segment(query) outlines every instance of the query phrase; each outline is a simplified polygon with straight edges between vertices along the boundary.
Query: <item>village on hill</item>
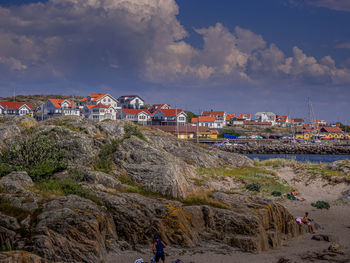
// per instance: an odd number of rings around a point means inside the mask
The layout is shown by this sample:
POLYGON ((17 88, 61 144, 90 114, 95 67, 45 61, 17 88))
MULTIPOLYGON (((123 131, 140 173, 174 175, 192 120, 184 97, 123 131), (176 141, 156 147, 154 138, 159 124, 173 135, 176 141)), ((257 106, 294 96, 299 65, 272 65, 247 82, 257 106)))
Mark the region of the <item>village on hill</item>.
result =
POLYGON ((22 115, 30 116, 39 121, 62 116, 81 116, 95 121, 114 120, 121 119, 142 125, 146 125, 173 134, 181 139, 191 139, 195 138, 206 139, 217 139, 219 134, 227 139, 251 139, 258 140, 263 139, 336 140, 348 140, 350 136, 350 126, 345 126, 340 123, 328 123, 323 120, 316 120, 311 123, 306 121, 302 118, 291 118, 286 115, 278 115, 272 112, 258 112, 253 116, 247 113, 238 114, 215 110, 202 111, 199 116, 183 109, 173 108, 167 103, 148 105, 139 95, 124 95, 116 98, 107 93, 99 93, 81 97, 65 97, 57 95, 47 96, 43 95, 40 102, 33 100, 33 96, 18 96, 22 99, 0 101, 0 115, 22 115), (272 135, 274 131, 279 134, 284 134, 284 136, 272 135), (33 101, 24 101, 30 97, 33 101))

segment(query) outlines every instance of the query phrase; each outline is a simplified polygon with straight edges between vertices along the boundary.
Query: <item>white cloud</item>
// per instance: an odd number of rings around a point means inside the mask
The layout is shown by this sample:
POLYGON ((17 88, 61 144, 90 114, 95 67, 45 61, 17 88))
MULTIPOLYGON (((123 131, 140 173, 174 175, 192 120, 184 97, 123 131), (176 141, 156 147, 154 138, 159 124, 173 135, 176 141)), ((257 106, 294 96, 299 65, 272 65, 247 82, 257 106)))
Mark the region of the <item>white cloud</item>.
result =
POLYGON ((315 0, 317 1, 311 0, 309 3, 316 6, 323 7, 339 11, 343 11, 350 12, 350 1, 348 0, 315 0))
POLYGON ((262 36, 237 26, 232 32, 220 23, 208 27, 194 30, 203 38, 204 44, 202 49, 197 49, 186 42, 187 32, 177 19, 178 7, 175 0, 50 0, 47 2, 0 9, 0 64, 8 67, 2 67, 3 73, 8 70, 9 74, 3 74, 2 79, 11 76, 11 71, 27 73, 29 77, 39 79, 44 76, 63 79, 76 78, 81 79, 108 74, 108 78, 127 75, 156 83, 166 84, 170 83, 193 84, 225 82, 232 83, 239 81, 255 81, 286 80, 331 83, 349 83, 349 70, 337 68, 333 59, 328 56, 319 60, 306 54, 298 47, 293 47, 293 56, 288 57, 273 43, 267 45, 262 36))

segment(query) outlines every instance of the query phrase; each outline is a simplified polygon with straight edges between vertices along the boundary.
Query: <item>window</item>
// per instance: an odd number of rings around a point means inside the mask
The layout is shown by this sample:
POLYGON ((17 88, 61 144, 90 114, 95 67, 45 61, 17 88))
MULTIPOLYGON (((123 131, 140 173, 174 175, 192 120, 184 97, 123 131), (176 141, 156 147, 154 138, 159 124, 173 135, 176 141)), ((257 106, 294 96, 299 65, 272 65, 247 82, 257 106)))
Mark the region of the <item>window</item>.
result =
POLYGON ((108 102, 111 102, 111 100, 112 99, 108 98, 108 102))
POLYGON ((106 102, 106 99, 103 99, 103 102, 106 102))
POLYGON ((186 119, 184 117, 180 117, 178 118, 180 121, 184 121, 186 119))

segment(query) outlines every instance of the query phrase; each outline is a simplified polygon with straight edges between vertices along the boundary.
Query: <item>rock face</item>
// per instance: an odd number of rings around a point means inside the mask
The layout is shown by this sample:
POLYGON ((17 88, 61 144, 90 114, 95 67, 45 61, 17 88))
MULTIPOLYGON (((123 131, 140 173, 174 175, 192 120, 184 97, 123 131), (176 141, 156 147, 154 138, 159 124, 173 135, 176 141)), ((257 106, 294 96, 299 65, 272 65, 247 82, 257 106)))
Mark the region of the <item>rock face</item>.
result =
MULTIPOLYGON (((47 135, 55 139, 60 148, 66 151, 65 160, 68 164, 68 170, 56 174, 52 177, 60 189, 39 188, 26 172, 13 172, 0 179, 0 199, 5 205, 0 206, 0 249, 18 250, 0 254, 0 259, 9 260, 3 262, 44 262, 42 258, 51 262, 103 262, 108 252, 135 248, 141 245, 150 246, 154 233, 159 233, 165 241, 174 246, 189 247, 198 246, 206 242, 212 242, 240 248, 245 251, 258 252, 279 246, 282 239, 298 235, 301 230, 293 218, 283 206, 242 193, 228 193, 218 192, 212 193, 211 199, 212 203, 187 200, 198 188, 194 182, 201 178, 197 170, 201 167, 213 168, 224 166, 251 166, 252 161, 241 155, 201 146, 179 140, 165 133, 140 127, 144 137, 126 133, 125 125, 131 125, 122 121, 109 121, 96 123, 78 118, 58 118, 39 123, 27 124, 32 128, 22 128, 26 125, 6 120, 1 127, 7 136, 1 138, 1 145, 10 145, 25 136, 47 135), (108 161, 108 173, 94 170, 94 163, 100 158, 108 161), (74 178, 74 183, 62 185, 63 179, 74 178), (6 124, 16 131, 13 135, 7 130, 6 124), (38 257, 22 251, 26 251, 42 256, 38 257)), ((228 182, 217 178, 217 189, 228 189, 219 185, 228 182)), ((19 118, 20 122, 27 119, 19 118)))
POLYGON ((11 251, 9 252, 4 252, 0 253, 0 262, 3 263, 45 263, 48 261, 38 256, 33 254, 26 251, 11 251))

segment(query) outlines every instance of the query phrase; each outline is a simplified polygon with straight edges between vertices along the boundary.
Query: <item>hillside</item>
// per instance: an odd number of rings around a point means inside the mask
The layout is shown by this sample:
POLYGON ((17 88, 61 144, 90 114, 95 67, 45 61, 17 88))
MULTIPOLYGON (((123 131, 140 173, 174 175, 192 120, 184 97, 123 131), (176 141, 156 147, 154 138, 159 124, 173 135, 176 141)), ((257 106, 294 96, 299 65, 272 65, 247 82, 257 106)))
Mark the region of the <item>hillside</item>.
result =
POLYGON ((0 143, 2 147, 0 158, 0 215, 0 249, 8 252, 0 254, 0 258, 18 250, 26 257, 37 255, 51 262, 104 262, 110 253, 119 254, 123 251, 136 251, 150 246, 154 234, 158 233, 172 247, 187 248, 213 246, 219 248, 223 245, 244 251, 259 252, 280 246, 282 241, 296 236, 305 231, 295 223, 294 218, 282 205, 245 191, 245 185, 255 180, 251 173, 263 180, 266 191, 278 183, 273 172, 262 168, 253 167, 253 162, 244 156, 197 145, 177 139, 169 134, 121 121, 106 121, 98 123, 79 118, 66 118, 52 119, 39 123, 28 117, 5 117, 0 119, 0 143))

